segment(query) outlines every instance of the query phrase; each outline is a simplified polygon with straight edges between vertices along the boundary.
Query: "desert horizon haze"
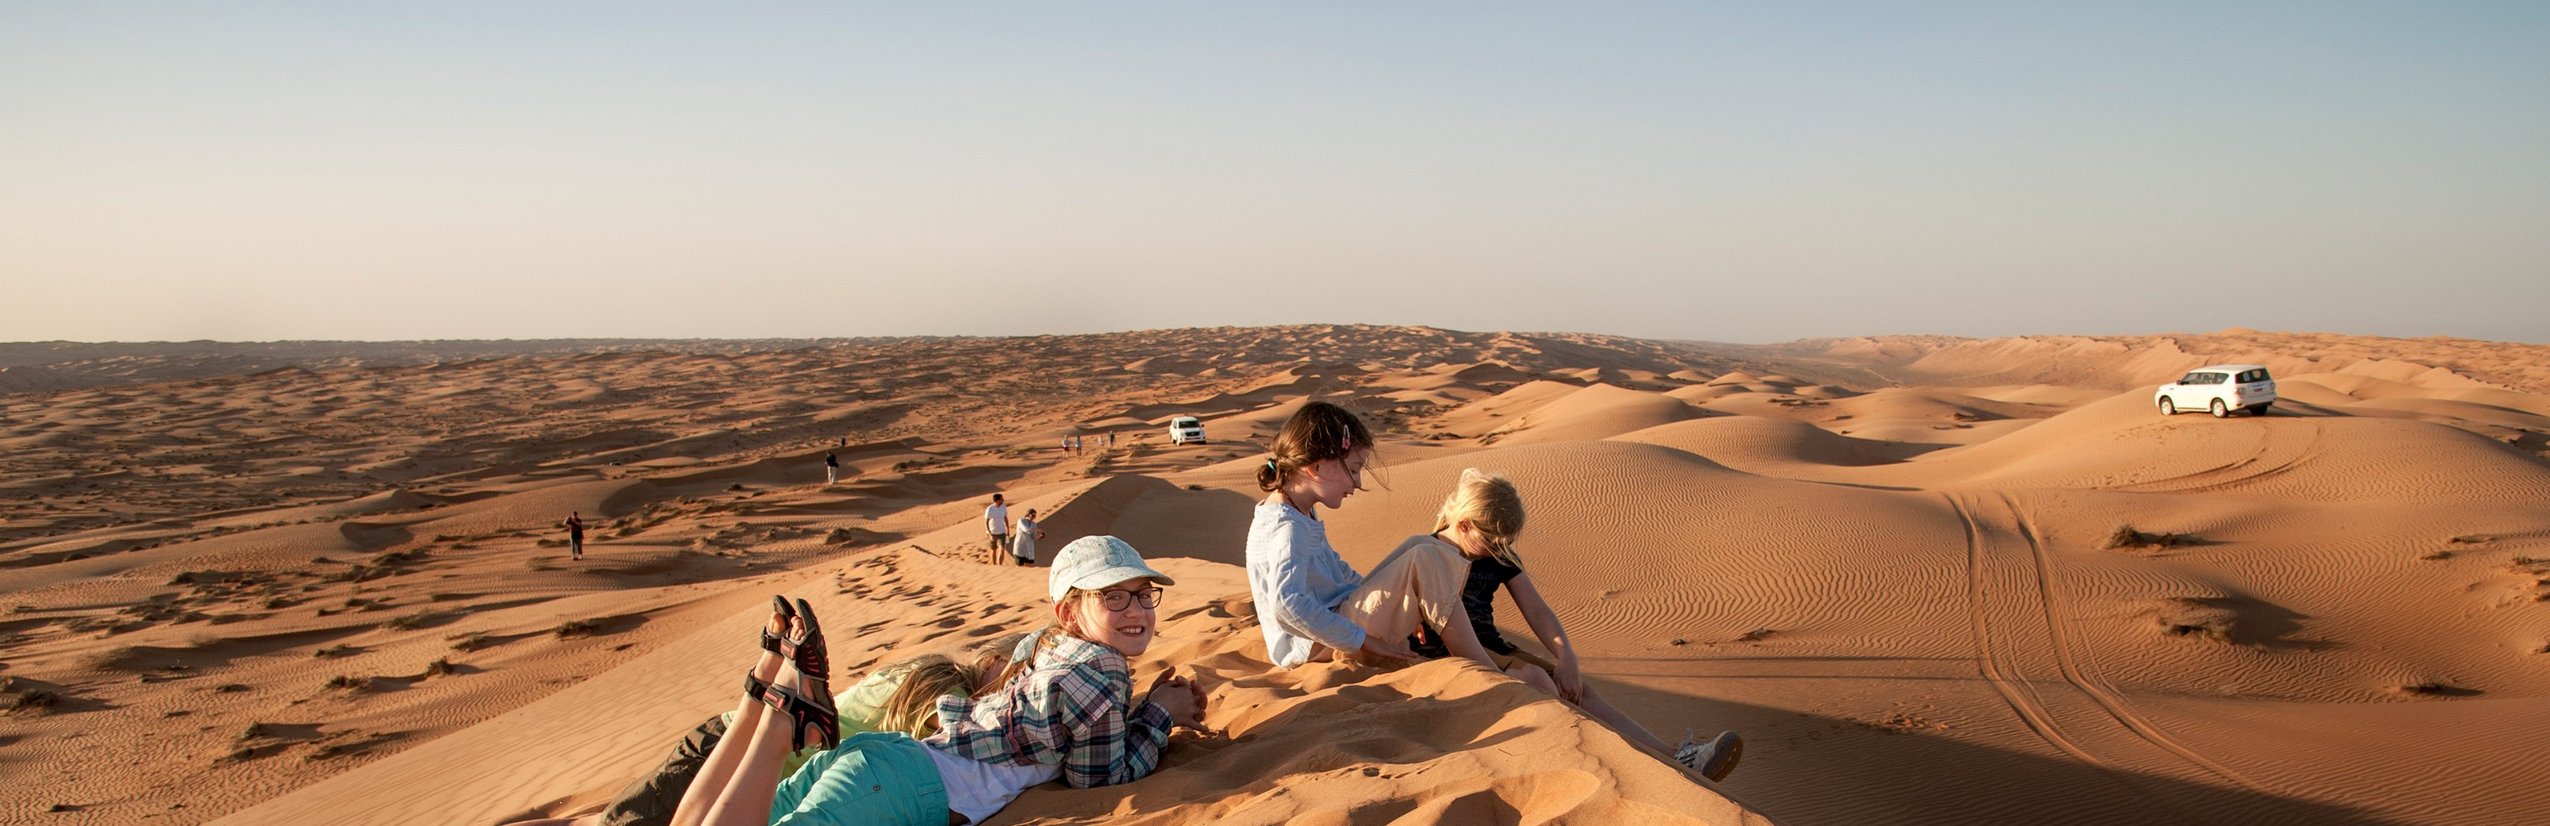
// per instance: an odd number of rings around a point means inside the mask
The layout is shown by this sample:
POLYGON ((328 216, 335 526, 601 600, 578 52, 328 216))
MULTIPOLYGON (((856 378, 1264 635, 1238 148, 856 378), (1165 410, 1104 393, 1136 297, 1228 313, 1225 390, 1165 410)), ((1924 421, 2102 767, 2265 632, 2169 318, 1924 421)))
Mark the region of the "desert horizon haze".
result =
MULTIPOLYGON (((1047 623, 1046 570, 989 564, 980 513, 992 493, 1043 513, 1042 557, 1079 536, 1119 535, 1174 578, 1136 682, 1176 668, 1206 690, 1203 730, 1177 733, 1158 772, 1123 786, 1032 788, 985 823, 1678 823, 1682 824, 2179 823, 2490 824, 2550 821, 2538 748, 2550 724, 2550 346, 2240 330, 2172 337, 1859 337, 1759 346, 1408 327, 1299 325, 1151 330, 1107 335, 808 342, 634 342, 268 352, 135 345, 51 364, 48 385, 0 389, 0 820, 66 824, 491 823, 597 814, 707 716, 730 708, 772 593, 807 599, 824 617, 836 671, 850 674, 1047 623), (1273 669, 1240 565, 1261 463, 1276 427, 1313 398, 1355 409, 1382 442, 1369 489, 1322 515, 1342 555, 1360 570, 1421 531, 1464 467, 1510 474, 1531 514, 1514 547, 1578 650, 1585 679, 1639 725, 1668 738, 1735 728, 1748 743, 1740 767, 1719 783, 1684 770, 1539 689, 1463 661, 1273 669), (2267 364, 2280 396, 2265 416, 2160 415, 2152 388, 2195 366, 2267 364), (1207 442, 1171 444, 1165 424, 1199 416, 1207 442), (591 529, 579 560, 558 523, 572 512, 591 529)), ((1533 647, 1516 606, 1498 598, 1504 635, 1533 647)))
POLYGON ((1752 342, 1876 334, 2131 334, 2233 327, 2550 342, 2550 198, 2550 6, 2523 2, 2250 4, 1672 4, 1559 9, 1505 4, 809 6, 745 10, 640 4, 232 5, 6 4, 0 22, 0 269, 2 340, 727 338, 1030 334, 1341 321, 1752 342))

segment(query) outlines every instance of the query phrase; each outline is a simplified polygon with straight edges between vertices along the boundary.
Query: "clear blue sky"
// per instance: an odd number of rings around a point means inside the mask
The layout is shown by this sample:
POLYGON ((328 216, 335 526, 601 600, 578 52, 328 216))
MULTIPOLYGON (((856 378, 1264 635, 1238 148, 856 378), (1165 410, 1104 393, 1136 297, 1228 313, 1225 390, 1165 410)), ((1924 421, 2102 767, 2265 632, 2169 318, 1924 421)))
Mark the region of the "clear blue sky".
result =
POLYGON ((0 2, 0 339, 727 337, 1063 333, 1226 324, 1369 322, 1747 341, 1858 334, 2130 333, 2249 328, 2550 341, 2550 3, 1715 3, 1576 6, 1445 3, 1126 4, 180 3, 0 2))

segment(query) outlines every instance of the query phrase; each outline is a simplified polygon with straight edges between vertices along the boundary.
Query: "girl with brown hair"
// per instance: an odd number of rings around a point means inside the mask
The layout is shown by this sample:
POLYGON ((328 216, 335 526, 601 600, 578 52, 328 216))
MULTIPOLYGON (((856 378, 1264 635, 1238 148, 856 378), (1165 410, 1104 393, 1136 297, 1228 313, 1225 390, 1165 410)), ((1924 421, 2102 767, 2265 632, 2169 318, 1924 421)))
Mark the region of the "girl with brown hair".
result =
POLYGON ((1383 664, 1408 663, 1418 659, 1404 641, 1424 621, 1441 627, 1453 653, 1491 664, 1489 654, 1476 640, 1459 599, 1469 564, 1455 550, 1442 546, 1391 555, 1368 576, 1357 573, 1329 544, 1318 508, 1335 509, 1362 486, 1362 476, 1375 446, 1370 430, 1352 413, 1332 403, 1313 401, 1289 418, 1274 442, 1271 457, 1257 470, 1258 485, 1270 495, 1256 507, 1246 545, 1247 574, 1272 663, 1286 669, 1312 660, 1348 656, 1383 664))

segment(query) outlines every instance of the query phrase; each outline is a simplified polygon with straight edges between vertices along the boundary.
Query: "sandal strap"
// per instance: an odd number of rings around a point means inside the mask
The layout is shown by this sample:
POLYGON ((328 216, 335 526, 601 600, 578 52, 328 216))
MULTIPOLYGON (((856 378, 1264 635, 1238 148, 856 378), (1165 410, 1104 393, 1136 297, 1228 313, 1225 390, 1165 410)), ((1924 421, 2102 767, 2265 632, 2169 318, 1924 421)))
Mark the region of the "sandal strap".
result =
POLYGON ((828 750, 837 747, 840 739, 840 727, 838 711, 827 702, 819 705, 785 686, 770 685, 762 698, 764 703, 790 716, 793 722, 791 751, 802 750, 807 746, 806 730, 810 726, 814 727, 824 748, 828 750))
MULTIPOLYGON (((786 628, 784 623, 781 633, 773 633, 765 627, 760 632, 760 643, 763 650, 773 653, 785 653, 782 646, 785 641, 786 628)), ((773 595, 774 613, 789 618, 795 617, 795 611, 784 596, 773 595)))
POLYGON ((798 599, 792 616, 800 622, 792 626, 789 636, 782 643, 785 650, 781 652, 802 677, 829 683, 830 675, 828 649, 823 632, 810 605, 804 599, 798 599), (804 630, 802 634, 796 633, 799 626, 804 630))

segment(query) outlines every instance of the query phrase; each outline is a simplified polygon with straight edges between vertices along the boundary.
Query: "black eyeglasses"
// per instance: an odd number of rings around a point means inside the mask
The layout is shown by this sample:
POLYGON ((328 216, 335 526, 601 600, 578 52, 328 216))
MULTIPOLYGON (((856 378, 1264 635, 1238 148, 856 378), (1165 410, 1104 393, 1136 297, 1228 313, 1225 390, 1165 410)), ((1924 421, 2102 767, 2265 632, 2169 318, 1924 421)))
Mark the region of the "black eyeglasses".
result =
POLYGON ((1164 589, 1159 587, 1149 587, 1138 590, 1111 589, 1098 592, 1099 599, 1108 611, 1125 611, 1136 601, 1144 608, 1157 608, 1164 593, 1164 589))

